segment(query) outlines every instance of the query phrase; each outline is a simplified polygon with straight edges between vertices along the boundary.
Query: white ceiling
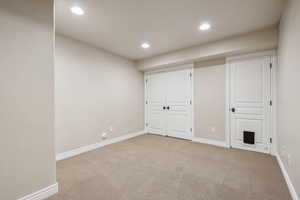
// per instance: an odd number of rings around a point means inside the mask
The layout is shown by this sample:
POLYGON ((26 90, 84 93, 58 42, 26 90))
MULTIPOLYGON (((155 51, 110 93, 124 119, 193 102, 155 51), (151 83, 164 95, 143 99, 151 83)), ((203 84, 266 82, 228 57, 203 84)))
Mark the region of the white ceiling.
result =
POLYGON ((56 0, 56 30, 60 33, 91 44, 128 58, 136 60, 164 53, 171 51, 221 39, 227 37, 260 29, 276 24, 279 22, 284 0, 56 0), (76 16, 70 12, 70 7, 75 5, 82 7, 86 14, 82 16, 76 16), (208 22, 212 24, 212 29, 206 32, 200 32, 197 27, 203 22, 208 22), (146 41, 151 44, 151 48, 147 49, 140 48, 141 43, 146 41))

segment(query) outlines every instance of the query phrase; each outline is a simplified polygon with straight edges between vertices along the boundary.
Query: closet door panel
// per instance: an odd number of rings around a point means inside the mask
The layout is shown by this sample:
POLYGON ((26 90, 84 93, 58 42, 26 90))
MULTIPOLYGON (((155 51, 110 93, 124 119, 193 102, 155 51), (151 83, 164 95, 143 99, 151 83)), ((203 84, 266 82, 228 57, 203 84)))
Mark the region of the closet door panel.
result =
POLYGON ((191 114, 190 110, 191 90, 191 71, 192 70, 188 69, 183 70, 168 72, 166 82, 167 82, 166 87, 167 87, 166 94, 166 103, 167 107, 166 116, 166 134, 170 136, 182 138, 190 138, 191 132, 190 127, 191 129, 191 114))
POLYGON ((152 74, 147 77, 147 102, 148 112, 147 110, 148 117, 147 115, 148 121, 148 129, 149 133, 165 135, 165 129, 166 125, 165 116, 166 115, 164 107, 165 107, 166 100, 165 95, 166 97, 165 91, 166 81, 165 77, 166 77, 164 73, 155 73, 157 74, 152 74))

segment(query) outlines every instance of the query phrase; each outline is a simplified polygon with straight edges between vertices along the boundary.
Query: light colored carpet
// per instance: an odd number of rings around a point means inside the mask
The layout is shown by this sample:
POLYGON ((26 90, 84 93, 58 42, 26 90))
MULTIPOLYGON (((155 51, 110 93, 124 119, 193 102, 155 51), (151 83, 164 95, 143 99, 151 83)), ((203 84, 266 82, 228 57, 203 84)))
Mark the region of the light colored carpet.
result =
POLYGON ((151 135, 144 135, 125 141, 107 146, 57 163, 57 178, 60 188, 60 192, 48 200, 287 200, 291 199, 286 185, 275 157, 268 155, 252 152, 233 149, 226 149, 174 138, 151 135))

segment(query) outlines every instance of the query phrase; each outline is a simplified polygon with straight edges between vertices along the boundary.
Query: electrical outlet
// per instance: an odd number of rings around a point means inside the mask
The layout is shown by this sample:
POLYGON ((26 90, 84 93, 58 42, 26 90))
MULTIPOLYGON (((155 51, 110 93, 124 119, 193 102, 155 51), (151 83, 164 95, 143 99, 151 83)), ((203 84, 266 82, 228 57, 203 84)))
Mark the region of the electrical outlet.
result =
POLYGON ((213 134, 216 130, 216 128, 215 127, 211 127, 211 131, 213 134))
POLYGON ((287 147, 283 146, 281 148, 281 154, 282 156, 286 156, 286 148, 287 147))
POLYGON ((103 138, 101 139, 106 139, 107 137, 107 133, 105 132, 103 132, 101 136, 103 138))
POLYGON ((292 159, 291 154, 288 154, 287 157, 287 161, 289 166, 293 165, 292 164, 292 159))

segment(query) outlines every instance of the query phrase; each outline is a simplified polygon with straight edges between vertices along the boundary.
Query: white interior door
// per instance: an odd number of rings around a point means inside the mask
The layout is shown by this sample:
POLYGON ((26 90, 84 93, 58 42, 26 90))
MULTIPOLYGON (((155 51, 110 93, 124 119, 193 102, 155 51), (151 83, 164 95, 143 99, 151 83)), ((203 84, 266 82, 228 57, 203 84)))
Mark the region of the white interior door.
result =
POLYGON ((147 123, 146 121, 147 130, 151 133, 163 135, 165 135, 165 128, 166 124, 164 119, 165 119, 166 112, 165 114, 166 105, 166 94, 165 96, 166 88, 166 81, 165 79, 166 77, 164 73, 157 73, 149 75, 146 79, 146 88, 147 96, 146 103, 147 111, 146 109, 147 117, 147 123))
POLYGON ((270 127, 270 76, 270 69, 271 57, 267 56, 262 57, 251 58, 240 60, 235 60, 230 62, 230 96, 231 118, 230 116, 231 147, 267 153, 270 153, 270 141, 269 137, 270 127), (251 138, 254 134, 254 144, 249 143, 249 133, 251 138))
POLYGON ((192 69, 185 69, 183 70, 171 71, 169 72, 155 73, 147 75, 146 80, 146 128, 149 133, 164 135, 188 139, 191 137, 192 117, 191 103, 192 95, 192 84, 191 77, 192 69))
POLYGON ((192 128, 191 119, 191 102, 192 96, 191 91, 191 80, 192 70, 181 70, 179 71, 173 71, 166 74, 167 76, 166 83, 167 81, 166 100, 167 109, 166 116, 166 135, 174 137, 189 139, 191 136, 191 126, 192 128))

